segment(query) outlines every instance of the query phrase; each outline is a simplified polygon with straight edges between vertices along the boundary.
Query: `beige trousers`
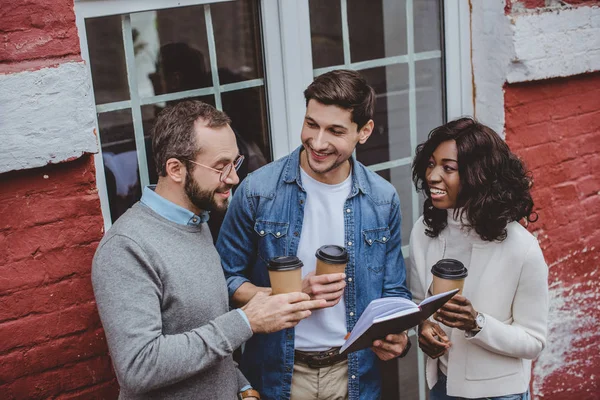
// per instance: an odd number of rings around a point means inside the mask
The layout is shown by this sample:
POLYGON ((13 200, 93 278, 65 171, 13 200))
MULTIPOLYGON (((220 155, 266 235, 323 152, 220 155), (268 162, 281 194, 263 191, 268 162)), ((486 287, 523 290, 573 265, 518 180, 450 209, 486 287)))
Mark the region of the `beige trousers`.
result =
POLYGON ((315 369, 311 368, 306 365, 299 363, 294 364, 290 400, 348 400, 348 361, 346 360, 331 366, 315 369))

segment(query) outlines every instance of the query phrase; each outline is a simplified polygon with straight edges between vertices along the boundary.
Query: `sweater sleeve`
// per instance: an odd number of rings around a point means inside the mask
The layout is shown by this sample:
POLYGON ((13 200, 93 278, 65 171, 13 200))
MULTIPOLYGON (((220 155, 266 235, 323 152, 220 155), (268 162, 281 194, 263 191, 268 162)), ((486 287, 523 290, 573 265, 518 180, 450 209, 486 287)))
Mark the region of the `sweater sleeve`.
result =
POLYGON ((548 311, 548 269, 537 241, 533 240, 532 245, 527 252, 513 303, 513 321, 503 322, 485 314, 486 321, 484 328, 474 336, 467 339, 491 352, 507 356, 526 359, 535 359, 546 345, 546 338, 548 311))
POLYGON ((158 272, 152 268, 145 254, 138 244, 128 237, 115 235, 102 244, 95 255, 92 268, 92 281, 95 296, 117 377, 121 386, 131 393, 143 393, 173 384, 209 369, 232 354, 235 349, 252 336, 252 332, 238 311, 232 310, 190 331, 171 335, 163 335, 161 311, 162 286, 158 272))

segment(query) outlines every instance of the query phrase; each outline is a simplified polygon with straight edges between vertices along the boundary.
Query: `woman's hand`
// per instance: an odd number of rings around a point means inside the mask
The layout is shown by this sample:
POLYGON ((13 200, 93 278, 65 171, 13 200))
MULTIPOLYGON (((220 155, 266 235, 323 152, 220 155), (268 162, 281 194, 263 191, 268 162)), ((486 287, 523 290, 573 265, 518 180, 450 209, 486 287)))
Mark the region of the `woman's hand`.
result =
POLYGON ((477 328, 476 320, 477 313, 468 299, 460 295, 456 295, 451 299, 439 310, 434 315, 435 320, 449 327, 456 328, 465 331, 471 331, 477 328))
POLYGON ((440 357, 445 354, 448 348, 451 347, 451 343, 443 330, 439 325, 428 320, 425 320, 419 327, 419 346, 423 352, 433 359, 440 357))

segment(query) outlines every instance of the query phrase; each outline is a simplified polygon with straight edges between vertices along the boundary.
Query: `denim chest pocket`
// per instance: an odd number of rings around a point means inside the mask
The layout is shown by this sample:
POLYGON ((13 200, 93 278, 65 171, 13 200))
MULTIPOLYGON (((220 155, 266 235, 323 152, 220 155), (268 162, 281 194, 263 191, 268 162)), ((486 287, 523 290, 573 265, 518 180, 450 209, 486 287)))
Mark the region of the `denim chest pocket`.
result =
POLYGON ((362 233, 365 244, 363 247, 363 261, 369 270, 378 274, 382 272, 385 267, 385 263, 387 247, 387 244, 390 239, 390 229, 386 227, 384 228, 378 228, 366 230, 363 230, 362 233))
POLYGON ((287 240, 289 223, 257 220, 254 226, 254 230, 258 236, 258 255, 266 265, 269 259, 274 257, 287 255, 287 240))

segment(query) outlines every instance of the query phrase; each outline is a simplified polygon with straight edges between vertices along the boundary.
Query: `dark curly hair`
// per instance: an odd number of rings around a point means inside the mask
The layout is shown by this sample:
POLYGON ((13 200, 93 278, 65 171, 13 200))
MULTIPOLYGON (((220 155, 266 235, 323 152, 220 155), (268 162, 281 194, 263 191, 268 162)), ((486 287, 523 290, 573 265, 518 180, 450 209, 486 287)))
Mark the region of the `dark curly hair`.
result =
POLYGON ((433 129, 425 142, 418 145, 412 167, 412 178, 417 191, 425 193, 426 199, 424 205, 424 222, 427 227, 426 234, 431 237, 436 237, 447 225, 447 210, 434 208, 426 178, 426 172, 430 157, 441 143, 450 140, 455 140, 458 154, 458 169, 461 187, 457 199, 456 212, 461 209, 460 217, 466 220, 465 226, 474 229, 484 241, 503 241, 507 235, 506 227, 508 223, 524 219, 526 223, 535 222, 538 215, 532 212, 534 203, 530 194, 530 188, 533 182, 531 175, 517 156, 512 153, 506 143, 490 128, 470 118, 460 118, 433 129))

